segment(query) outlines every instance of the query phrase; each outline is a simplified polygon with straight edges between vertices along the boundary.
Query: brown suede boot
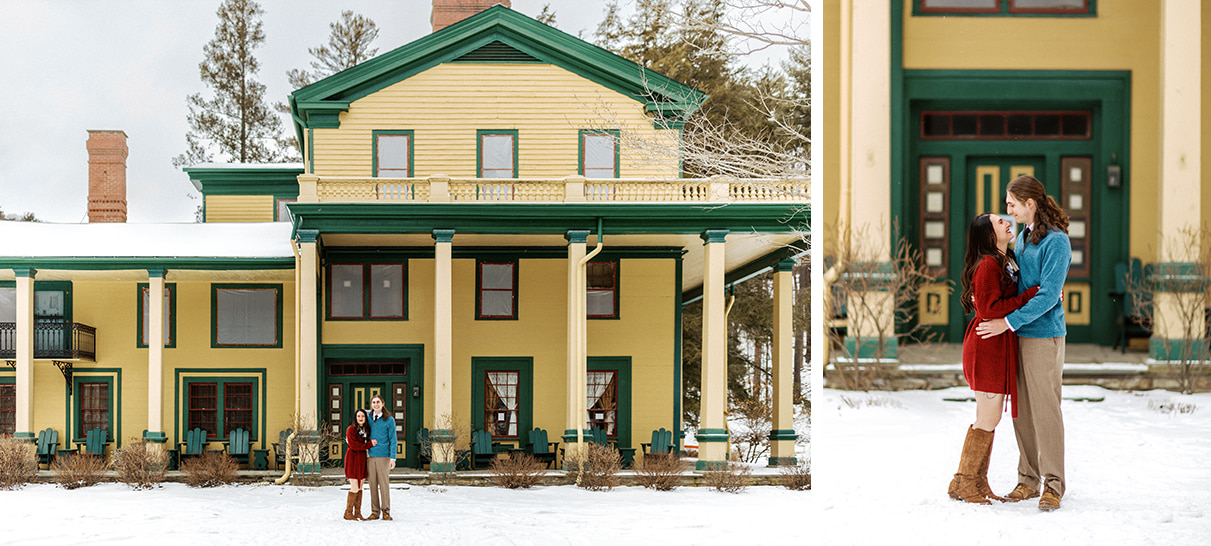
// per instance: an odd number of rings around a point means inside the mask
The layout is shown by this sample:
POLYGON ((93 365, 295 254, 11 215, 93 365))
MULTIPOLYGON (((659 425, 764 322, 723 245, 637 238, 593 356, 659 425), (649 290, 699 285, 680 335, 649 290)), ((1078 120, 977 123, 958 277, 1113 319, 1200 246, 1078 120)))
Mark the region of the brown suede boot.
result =
POLYGON ((991 436, 988 432, 969 427, 962 451, 958 471, 953 478, 948 491, 949 496, 954 499, 977 504, 991 504, 991 501, 982 494, 979 487, 980 479, 979 473, 981 464, 985 456, 985 451, 989 446, 990 439, 983 435, 991 436))
POLYGON ((354 519, 361 521, 367 520, 361 514, 361 509, 363 492, 360 489, 356 494, 354 499, 353 510, 354 519))
POLYGON ((354 492, 350 492, 347 497, 347 502, 345 512, 343 518, 346 520, 354 520, 355 518, 353 514, 354 502, 356 495, 354 492))
POLYGON ((987 444, 984 449, 982 461, 979 469, 978 486, 982 495, 987 499, 1000 502, 1005 502, 1005 499, 994 494, 989 485, 987 478, 991 452, 995 431, 985 431, 972 427, 972 430, 982 434, 987 434, 987 444))
POLYGON ((1018 484, 1009 494, 1004 497, 1004 502, 1017 502, 1034 498, 1039 497, 1039 492, 1030 486, 1023 484, 1018 484))

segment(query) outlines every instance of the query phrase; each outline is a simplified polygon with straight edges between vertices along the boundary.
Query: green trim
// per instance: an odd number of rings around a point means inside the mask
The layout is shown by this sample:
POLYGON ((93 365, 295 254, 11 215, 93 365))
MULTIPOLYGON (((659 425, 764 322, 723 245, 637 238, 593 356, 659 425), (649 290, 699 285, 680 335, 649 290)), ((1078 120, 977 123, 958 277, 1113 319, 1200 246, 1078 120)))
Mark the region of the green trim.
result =
MULTIPOLYGON (((864 359, 875 358, 879 342, 879 338, 874 336, 864 336, 858 337, 850 336, 846 336, 843 342, 847 353, 857 358, 864 359), (860 351, 856 349, 860 346, 860 351)), ((898 358, 898 338, 890 335, 885 341, 885 348, 882 358, 894 360, 898 358)))
POLYGON ((1205 362, 1208 354, 1208 340, 1204 339, 1160 338, 1154 337, 1150 339, 1149 358, 1163 362, 1187 362, 1191 361, 1200 362, 1205 362))
POLYGON ((477 258, 475 268, 475 313, 474 320, 493 321, 512 321, 519 320, 519 310, 521 297, 519 289, 519 279, 520 259, 491 259, 477 258), (513 294, 512 317, 498 317, 494 316, 486 317, 482 315, 482 266, 484 262, 500 264, 507 263, 512 263, 513 281, 512 296, 513 294))
POLYGON ((195 188, 205 197, 212 195, 271 195, 297 198, 299 191, 297 176, 304 174, 304 166, 299 164, 249 166, 245 165, 190 167, 182 168, 195 188))
MULTIPOLYGON (((540 259, 567 260, 567 247, 542 247, 536 246, 494 247, 462 246, 452 248, 452 259, 487 259, 491 261, 510 261, 526 259, 540 259)), ((432 259, 434 255, 434 247, 430 246, 420 247, 324 247, 324 262, 349 261, 432 259)), ((607 247, 597 256, 604 260, 633 259, 671 259, 680 257, 685 251, 679 247, 607 247)))
POLYGON ((77 369, 76 373, 103 374, 107 375, 72 375, 72 394, 66 393, 66 380, 64 396, 68 406, 67 421, 64 430, 70 431, 70 442, 84 442, 86 438, 86 431, 78 430, 80 421, 73 426, 71 420, 80 416, 80 405, 83 399, 80 383, 105 383, 109 385, 109 405, 110 425, 107 439, 118 447, 122 445, 122 419, 121 412, 122 406, 121 383, 122 370, 118 368, 77 369))
MULTIPOLYGON (((165 289, 169 291, 169 326, 168 330, 169 338, 169 343, 164 346, 164 348, 176 348, 177 300, 177 296, 176 283, 164 283, 165 289)), ((137 310, 136 348, 148 348, 148 344, 143 342, 142 337, 144 322, 143 291, 150 289, 150 283, 138 283, 136 292, 137 310)))
POLYGON ((568 244, 587 244, 587 238, 591 232, 588 230, 569 230, 565 232, 564 237, 568 242, 568 244))
POLYGON ((1172 292, 1176 293, 1191 292, 1205 292, 1211 280, 1207 275, 1202 263, 1193 262, 1160 262, 1151 267, 1151 274, 1146 279, 1156 292, 1172 292))
MULTIPOLYGON (((187 431, 196 428, 188 422, 188 401, 182 406, 181 398, 188 395, 189 386, 194 383, 217 383, 216 430, 207 432, 214 434, 216 441, 227 439, 219 434, 224 426, 224 409, 223 405, 226 383, 253 383, 252 426, 250 431, 250 442, 257 442, 261 438, 265 438, 267 393, 267 374, 265 368, 232 369, 177 369, 174 378, 174 435, 181 441, 180 427, 183 423, 187 431), (256 373, 258 376, 244 376, 220 375, 226 373, 256 373), (183 376, 184 373, 209 373, 214 375, 183 376)), ((264 442, 262 446, 267 446, 268 442, 264 442)))
POLYGON ((270 270, 293 269, 295 264, 294 257, 264 258, 221 258, 191 257, 5 257, 0 260, 0 269, 17 269, 23 266, 35 266, 46 269, 82 271, 143 270, 154 268, 160 268, 182 270, 270 270))
POLYGON ((699 459, 695 466, 695 471, 723 471, 728 469, 728 461, 707 461, 699 459))
POLYGON ((769 457, 768 466, 773 467, 791 467, 798 466, 798 459, 795 457, 769 457))
POLYGON ((12 267, 15 277, 20 278, 31 278, 31 279, 36 277, 36 269, 31 267, 12 267))
POLYGON ((1065 12, 1061 11, 1037 13, 1025 12, 1014 12, 1010 10, 1010 4, 1013 0, 999 0, 997 11, 972 12, 953 8, 949 11, 945 11, 945 8, 935 8, 936 11, 924 11, 922 7, 922 0, 912 0, 912 16, 917 17, 1014 17, 1037 18, 1090 18, 1097 17, 1097 0, 1087 0, 1087 7, 1085 11, 1079 11, 1073 10, 1065 12))
POLYGON ((674 318, 673 347, 673 413, 672 417, 673 447, 679 452, 684 433, 682 428, 683 366, 682 358, 683 342, 683 325, 682 312, 685 304, 683 300, 683 258, 680 253, 675 259, 673 314, 674 318))
MULTIPOLYGON (((808 252, 806 248, 806 241, 800 240, 770 252, 743 265, 724 275, 724 285, 732 285, 739 284, 764 273, 772 268, 780 267, 783 262, 789 261, 792 267, 796 260, 808 252)), ((682 296, 684 298, 683 305, 694 303, 702 298, 703 287, 700 285, 685 292, 682 296)))
POLYGON ((446 463, 430 462, 430 473, 451 473, 455 472, 456 468, 456 463, 446 463))
POLYGON ((372 130, 372 166, 371 177, 378 178, 378 155, 377 150, 378 138, 380 135, 393 136, 408 136, 408 173, 403 177, 392 177, 395 178, 404 178, 411 177, 415 174, 414 165, 414 141, 415 139, 413 130, 372 130))
POLYGON ((280 217, 279 213, 280 209, 279 205, 281 201, 297 202, 297 191, 295 195, 283 194, 276 194, 272 196, 274 204, 273 207, 273 221, 277 222, 280 221, 289 221, 289 218, 284 219, 280 217))
POLYGON ((149 442, 160 444, 167 443, 168 437, 166 433, 161 431, 145 431, 143 435, 143 439, 149 442))
POLYGON ((450 62, 496 41, 541 61, 555 65, 631 98, 678 120, 688 117, 707 98, 706 94, 553 27, 501 6, 492 8, 353 67, 295 91, 289 98, 297 134, 304 127, 339 128, 339 113, 348 109, 350 103, 445 62, 450 62))
POLYGON ((704 428, 699 430, 694 434, 699 443, 724 443, 729 441, 730 435, 727 429, 721 428, 704 428))
POLYGON ((452 243, 456 230, 450 229, 434 229, 432 232, 432 236, 436 244, 437 243, 452 243))
MULTIPOLYGON (((588 358, 585 371, 613 371, 617 373, 616 439, 617 447, 624 448, 632 447, 631 441, 632 435, 632 378, 631 374, 632 360, 631 356, 624 356, 612 357, 601 356, 588 358)), ((588 426, 586 414, 586 426, 588 426)))
POLYGON ((409 286, 410 264, 406 258, 394 260, 381 256, 372 260, 327 260, 323 269, 325 276, 321 283, 324 289, 323 299, 325 310, 323 317, 325 321, 346 322, 350 321, 393 322, 407 321, 409 317, 409 307, 410 293, 409 286), (401 317, 372 317, 372 289, 373 282, 371 269, 372 265, 400 265, 402 269, 402 289, 403 305, 401 317), (335 317, 331 315, 332 279, 331 268, 336 265, 357 266, 362 266, 362 315, 358 317, 335 317))
POLYGON ((620 178, 620 131, 617 129, 580 129, 578 135, 578 174, 584 177, 584 137, 587 135, 608 135, 613 137, 614 149, 614 174, 611 178, 615 179, 620 178))
POLYGON ((533 430, 533 357, 472 357, 471 394, 470 406, 471 416, 470 422, 473 431, 484 429, 484 392, 487 371, 519 371, 518 414, 518 439, 519 445, 525 442, 527 431, 533 430))
POLYGON ((315 229, 327 234, 385 234, 430 233, 435 229, 454 228, 464 234, 549 234, 564 235, 569 229, 596 229, 599 220, 605 220, 605 234, 676 234, 697 235, 708 229, 724 229, 738 233, 793 233, 809 223, 809 208, 802 204, 756 203, 738 203, 721 206, 716 204, 548 203, 296 203, 290 205, 295 229, 315 229))
POLYGON ((319 230, 311 229, 297 229, 295 232, 296 241, 301 244, 308 243, 318 243, 320 234, 319 230))
MULTIPOLYGON (((319 347, 318 384, 323 385, 318 394, 320 398, 317 402, 319 408, 328 407, 330 385, 341 384, 343 393, 349 393, 353 384, 380 383, 385 388, 384 393, 391 393, 391 383, 403 381, 410 387, 421 387, 421 396, 407 395, 403 436, 396 436, 404 455, 401 463, 406 466, 416 465, 418 452, 414 444, 416 433, 422 426, 424 418, 424 344, 324 344, 319 347), (339 362, 407 362, 405 376, 329 376, 329 364, 339 362)), ((347 409, 355 412, 357 408, 345 407, 341 409, 342 416, 347 409)), ((436 438, 436 431, 431 431, 431 438, 436 438)), ((351 399, 346 398, 351 405, 351 399)))
POLYGON ((770 431, 769 437, 770 441, 794 441, 798 439, 797 433, 792 429, 778 429, 770 431))
POLYGON ((283 344, 284 333, 283 328, 283 284, 257 284, 211 283, 211 305, 210 309, 211 315, 211 348, 281 348, 283 344), (244 290, 247 289, 271 289, 275 291, 276 321, 275 325, 276 331, 274 344, 245 345, 239 344, 219 344, 218 339, 218 322, 217 297, 219 290, 244 290))
MULTIPOLYGON (((566 444, 572 444, 577 443, 577 433, 576 429, 565 429, 561 437, 562 441, 566 444)), ((590 442, 591 430, 587 428, 582 430, 582 432, 585 443, 590 442)))
POLYGON ((774 270, 777 272, 792 272, 796 263, 796 259, 788 258, 780 261, 775 265, 774 270))
POLYGON ((517 129, 503 129, 493 130, 481 129, 477 130, 476 141, 476 169, 477 177, 484 178, 482 170, 482 138, 485 136, 511 136, 513 144, 512 160, 513 162, 511 179, 515 179, 519 177, 519 160, 518 156, 519 144, 519 133, 517 129))
POLYGON ((708 229, 701 233, 699 237, 703 240, 704 244, 725 243, 729 230, 725 229, 708 229))

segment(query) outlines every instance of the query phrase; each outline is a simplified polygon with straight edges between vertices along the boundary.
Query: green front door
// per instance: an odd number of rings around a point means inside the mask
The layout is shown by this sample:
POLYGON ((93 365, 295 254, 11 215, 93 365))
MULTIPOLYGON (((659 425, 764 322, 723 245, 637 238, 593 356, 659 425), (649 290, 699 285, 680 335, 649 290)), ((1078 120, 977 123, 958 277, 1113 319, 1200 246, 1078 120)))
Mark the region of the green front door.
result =
POLYGON ((422 427, 423 405, 422 389, 423 381, 423 348, 418 345, 324 345, 322 349, 325 400, 320 403, 330 409, 326 416, 331 430, 339 435, 328 444, 329 459, 333 466, 340 466, 335 457, 343 457, 346 449, 343 432, 353 422, 358 409, 370 409, 372 398, 377 395, 384 399, 384 411, 390 412, 396 422, 397 466, 412 466, 416 464, 416 433, 422 427))
POLYGON ((1037 176, 1044 170, 1044 158, 1040 156, 1007 157, 999 156, 975 156, 967 159, 968 171, 966 182, 969 197, 968 206, 961 218, 951 218, 955 225, 967 226, 976 215, 987 213, 1006 215, 1006 188, 1009 182, 1021 175, 1037 176))

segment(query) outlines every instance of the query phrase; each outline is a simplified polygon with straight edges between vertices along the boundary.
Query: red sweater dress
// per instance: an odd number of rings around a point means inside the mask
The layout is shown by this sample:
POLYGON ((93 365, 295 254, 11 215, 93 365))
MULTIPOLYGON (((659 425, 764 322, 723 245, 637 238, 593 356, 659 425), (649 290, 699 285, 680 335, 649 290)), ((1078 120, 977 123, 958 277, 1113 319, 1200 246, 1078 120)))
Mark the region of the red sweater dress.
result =
POLYGON ((367 469, 367 450, 371 447, 368 439, 360 435, 356 425, 352 424, 347 428, 346 434, 346 438, 348 445, 345 456, 344 466, 346 478, 361 480, 367 478, 368 474, 367 469))
POLYGON ((1017 336, 1011 331, 986 339, 981 339, 976 332, 977 325, 984 320, 1001 319, 1028 302, 1038 292, 1038 287, 1031 287, 1018 296, 1018 286, 998 264, 994 257, 985 255, 973 274, 972 290, 975 301, 975 316, 968 325, 964 336, 962 361, 964 377, 973 390, 981 392, 1007 394, 1011 403, 1013 417, 1017 416, 1016 382, 1019 351, 1017 336))

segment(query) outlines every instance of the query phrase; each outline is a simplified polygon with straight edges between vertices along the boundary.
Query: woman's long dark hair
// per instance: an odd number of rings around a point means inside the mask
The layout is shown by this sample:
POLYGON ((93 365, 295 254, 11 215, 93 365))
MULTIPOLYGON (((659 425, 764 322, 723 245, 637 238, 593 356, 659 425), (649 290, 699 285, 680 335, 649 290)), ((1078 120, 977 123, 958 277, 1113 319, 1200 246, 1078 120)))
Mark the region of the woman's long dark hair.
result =
POLYGON ((962 293, 960 297, 960 302, 965 312, 970 313, 974 312, 973 291, 972 282, 975 270, 985 256, 993 256, 997 261, 1002 285, 1009 280, 1006 270, 1009 258, 1005 253, 1001 252, 996 243, 996 238, 990 214, 986 213, 978 216, 971 221, 968 232, 963 272, 961 278, 962 293))
POLYGON ((359 431, 364 438, 370 438, 370 423, 369 414, 363 409, 358 409, 355 413, 352 425, 359 431), (363 414, 364 420, 360 426, 356 420, 357 413, 363 414))
POLYGON ((1069 218, 1052 197, 1046 194, 1045 188, 1040 181, 1030 175, 1022 175, 1011 181, 1007 187, 1007 192, 1013 196, 1017 201, 1024 203, 1029 199, 1034 199, 1037 206, 1035 216, 1035 228, 1030 231, 1029 238, 1031 244, 1039 244, 1049 230, 1057 230, 1068 233, 1069 218))

